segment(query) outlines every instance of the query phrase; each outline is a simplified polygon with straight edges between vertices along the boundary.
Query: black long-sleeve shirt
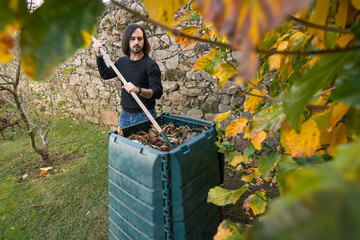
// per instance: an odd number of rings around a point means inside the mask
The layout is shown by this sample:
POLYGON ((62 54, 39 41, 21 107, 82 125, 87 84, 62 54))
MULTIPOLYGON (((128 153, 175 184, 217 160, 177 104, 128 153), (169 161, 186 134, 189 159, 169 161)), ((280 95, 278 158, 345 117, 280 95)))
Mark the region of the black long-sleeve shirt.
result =
MULTIPOLYGON (((136 86, 141 88, 150 89, 153 91, 153 95, 151 99, 149 99, 139 96, 140 99, 149 110, 155 107, 155 99, 159 99, 162 95, 163 89, 161 82, 161 72, 158 64, 154 61, 146 54, 140 59, 136 61, 133 61, 127 56, 119 58, 114 64, 126 80, 127 82, 131 82, 136 86)), ((124 111, 132 113, 137 113, 142 111, 140 107, 132 96, 124 89, 122 89, 121 94, 121 105, 124 111)), ((97 57, 97 63, 99 72, 102 79, 109 79, 113 78, 117 76, 115 72, 112 68, 107 66, 103 58, 104 57, 97 57)))

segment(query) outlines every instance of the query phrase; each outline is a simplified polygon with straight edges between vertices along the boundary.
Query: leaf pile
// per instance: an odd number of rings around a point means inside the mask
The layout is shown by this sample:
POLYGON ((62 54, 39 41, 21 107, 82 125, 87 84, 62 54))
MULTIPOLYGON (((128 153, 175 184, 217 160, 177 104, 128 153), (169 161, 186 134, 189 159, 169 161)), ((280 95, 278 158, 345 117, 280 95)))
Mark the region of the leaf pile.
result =
MULTIPOLYGON (((207 126, 203 129, 191 129, 188 125, 184 125, 177 128, 171 121, 169 124, 163 125, 161 127, 168 138, 175 148, 195 137, 201 133, 207 130, 207 126)), ((172 149, 170 147, 156 129, 152 126, 148 132, 141 130, 136 133, 129 136, 128 139, 135 141, 152 148, 161 151, 168 152, 172 149)))

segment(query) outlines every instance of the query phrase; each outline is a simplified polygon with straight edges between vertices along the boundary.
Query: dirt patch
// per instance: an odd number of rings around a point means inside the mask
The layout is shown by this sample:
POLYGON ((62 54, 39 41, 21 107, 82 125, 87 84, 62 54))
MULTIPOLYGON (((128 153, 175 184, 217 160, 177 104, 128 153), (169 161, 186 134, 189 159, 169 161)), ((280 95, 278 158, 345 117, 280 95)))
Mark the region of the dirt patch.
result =
MULTIPOLYGON (((247 211, 243 206, 245 199, 251 194, 258 190, 262 189, 266 191, 266 195, 271 198, 275 198, 275 197, 279 196, 279 191, 278 186, 273 184, 272 181, 261 183, 263 184, 256 184, 254 180, 254 182, 250 183, 250 187, 251 191, 248 191, 242 195, 239 199, 235 204, 231 204, 221 207, 222 212, 222 216, 223 220, 228 219, 234 222, 245 224, 252 224, 260 215, 256 215, 258 216, 253 215, 252 210, 247 211)), ((237 189, 241 187, 246 183, 241 180, 242 174, 231 167, 225 166, 226 168, 224 176, 224 182, 222 187, 232 190, 237 189)))
POLYGON ((81 159, 87 155, 87 152, 83 152, 79 153, 69 154, 62 156, 59 153, 52 156, 52 160, 50 164, 44 164, 40 162, 34 166, 30 169, 21 173, 19 177, 19 181, 30 181, 50 176, 50 175, 54 175, 61 172, 65 169, 67 169, 74 165, 78 164, 79 162, 78 158, 79 159, 81 159))

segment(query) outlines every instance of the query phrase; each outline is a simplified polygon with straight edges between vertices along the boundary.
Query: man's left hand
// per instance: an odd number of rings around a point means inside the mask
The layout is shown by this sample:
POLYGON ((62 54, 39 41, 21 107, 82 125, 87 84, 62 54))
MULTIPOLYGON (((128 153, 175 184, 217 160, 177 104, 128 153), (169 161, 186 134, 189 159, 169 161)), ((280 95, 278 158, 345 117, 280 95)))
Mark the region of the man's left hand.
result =
POLYGON ((124 89, 129 93, 134 92, 136 94, 140 93, 139 92, 139 88, 134 85, 133 83, 129 82, 127 83, 123 86, 121 87, 124 89))

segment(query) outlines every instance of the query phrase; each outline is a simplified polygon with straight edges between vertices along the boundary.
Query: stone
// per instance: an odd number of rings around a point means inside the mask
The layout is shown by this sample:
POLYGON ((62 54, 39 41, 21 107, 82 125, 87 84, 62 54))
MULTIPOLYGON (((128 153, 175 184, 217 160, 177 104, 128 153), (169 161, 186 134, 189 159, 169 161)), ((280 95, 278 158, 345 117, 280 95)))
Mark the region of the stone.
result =
POLYGON ((92 85, 88 85, 86 88, 86 90, 90 98, 97 98, 98 94, 96 90, 92 85))
POLYGON ((117 126, 118 124, 118 116, 119 116, 118 112, 105 110, 104 109, 100 109, 100 117, 103 124, 108 125, 113 125, 117 126))
POLYGON ((221 98, 221 99, 220 103, 224 105, 231 105, 230 102, 231 104, 230 98, 231 97, 227 95, 223 95, 221 98))
POLYGON ((151 49, 158 49, 160 46, 160 39, 157 37, 152 37, 148 39, 149 41, 149 43, 151 47, 151 49))
POLYGON ((219 104, 220 101, 218 97, 216 96, 209 96, 206 100, 204 105, 203 107, 206 112, 217 112, 217 108, 219 104))
POLYGON ((84 118, 86 120, 90 122, 98 125, 99 123, 100 125, 100 119, 95 117, 89 116, 86 115, 84 118))
POLYGON ((235 94, 237 95, 233 95, 231 98, 231 105, 234 106, 238 107, 242 105, 243 105, 244 101, 245 101, 245 97, 239 94, 235 94))
POLYGON ((194 89, 189 89, 187 95, 192 97, 196 97, 202 95, 202 91, 201 89, 193 88, 194 89))
POLYGON ((169 51, 165 50, 155 50, 153 56, 154 58, 159 59, 167 59, 171 58, 173 53, 169 51))
POLYGON ((178 56, 175 56, 171 58, 166 61, 166 68, 170 69, 174 69, 178 68, 179 64, 179 60, 178 56))
POLYGON ((216 115, 217 114, 211 113, 206 113, 204 117, 205 120, 208 121, 214 121, 214 119, 216 115))
POLYGON ((175 81, 165 81, 162 83, 164 92, 168 91, 168 90, 172 91, 176 90, 179 86, 177 82, 175 81))
POLYGON ((73 74, 69 76, 70 80, 69 84, 73 86, 75 85, 79 85, 80 83, 80 76, 77 74, 73 74))
POLYGON ((193 108, 187 112, 186 115, 190 117, 201 119, 202 118, 204 114, 201 110, 194 108, 193 108))
POLYGON ((177 92, 172 92, 174 93, 170 93, 167 95, 168 94, 164 94, 164 99, 170 101, 177 102, 181 102, 183 99, 181 94, 177 92))
POLYGON ((219 112, 222 113, 226 112, 232 109, 232 106, 230 105, 219 104, 218 109, 219 112))
POLYGON ((171 43, 169 37, 167 35, 163 35, 161 38, 161 42, 162 41, 167 45, 169 45, 171 43))

